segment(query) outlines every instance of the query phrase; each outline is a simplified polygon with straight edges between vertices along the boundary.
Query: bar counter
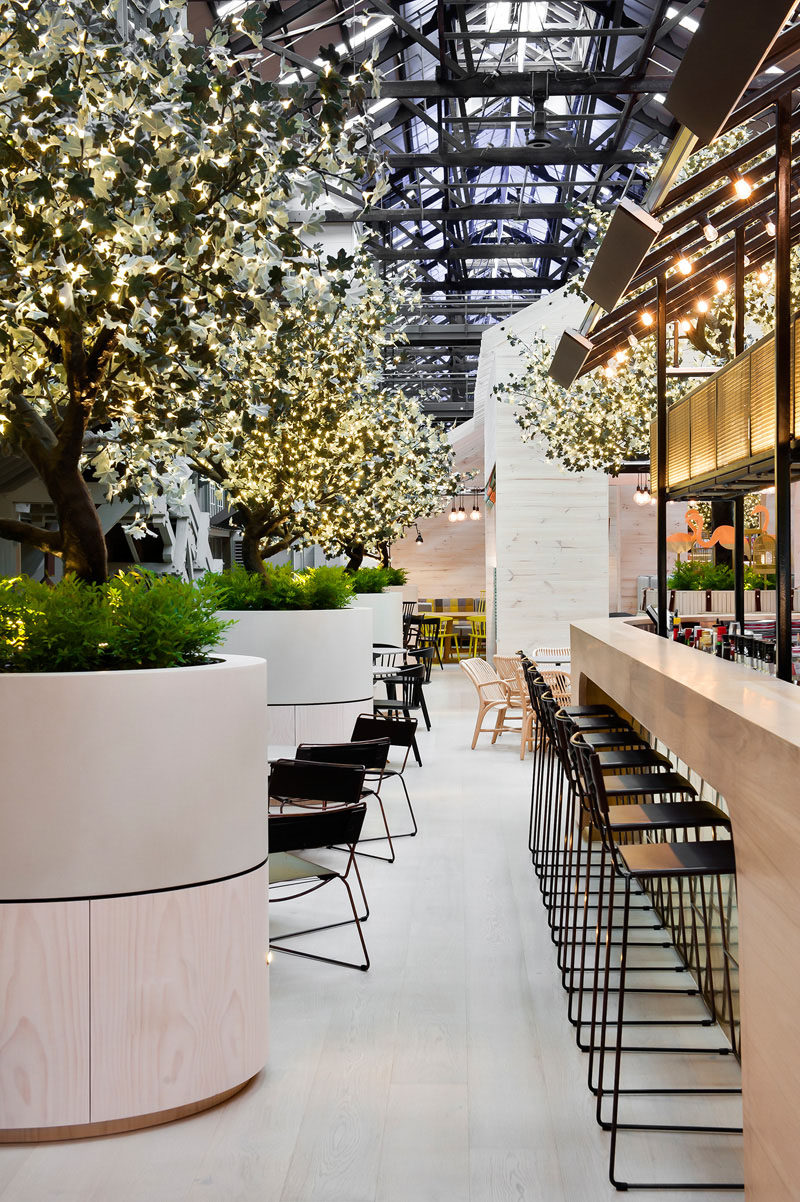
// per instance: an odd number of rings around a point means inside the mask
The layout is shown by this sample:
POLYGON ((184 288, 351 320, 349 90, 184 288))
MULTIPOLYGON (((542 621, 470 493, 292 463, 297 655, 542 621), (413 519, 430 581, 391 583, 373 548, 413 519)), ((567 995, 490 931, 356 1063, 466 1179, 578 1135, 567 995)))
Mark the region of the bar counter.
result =
POLYGON ((749 1202, 789 1202, 797 1199, 800 1180, 800 863, 800 688, 659 637, 629 619, 594 619, 571 626, 572 686, 580 703, 594 703, 603 694, 638 721, 722 795, 731 814, 737 864, 746 1196, 749 1202))

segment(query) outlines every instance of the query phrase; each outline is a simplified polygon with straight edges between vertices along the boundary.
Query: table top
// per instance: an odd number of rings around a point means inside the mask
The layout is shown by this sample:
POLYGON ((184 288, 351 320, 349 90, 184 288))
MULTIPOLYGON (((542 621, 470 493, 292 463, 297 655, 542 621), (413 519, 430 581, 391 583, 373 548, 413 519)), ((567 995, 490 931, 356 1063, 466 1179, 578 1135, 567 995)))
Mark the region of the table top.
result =
POLYGON ((427 618, 447 620, 468 620, 476 618, 486 619, 486 613, 481 611, 433 611, 414 613, 414 618, 427 618))

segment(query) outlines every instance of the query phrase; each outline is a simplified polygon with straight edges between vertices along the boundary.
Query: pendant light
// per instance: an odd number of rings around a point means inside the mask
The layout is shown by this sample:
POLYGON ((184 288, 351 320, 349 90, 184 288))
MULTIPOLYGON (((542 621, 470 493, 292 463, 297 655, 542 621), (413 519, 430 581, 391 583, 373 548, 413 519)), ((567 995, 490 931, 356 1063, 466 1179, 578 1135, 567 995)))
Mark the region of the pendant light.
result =
POLYGON ((454 496, 451 510, 448 516, 448 520, 451 522, 455 522, 458 520, 458 516, 456 506, 456 501, 454 496))
POLYGON ((463 500, 463 496, 461 496, 460 501, 460 506, 457 515, 457 519, 460 523, 466 519, 466 513, 464 507, 463 500))
POLYGON ((418 527, 415 523, 415 528, 417 532, 415 543, 417 547, 421 547, 424 542, 423 537, 418 527))
POLYGON ((477 491, 475 492, 472 510, 470 514, 470 519, 474 521, 478 521, 482 518, 478 504, 478 496, 477 491))

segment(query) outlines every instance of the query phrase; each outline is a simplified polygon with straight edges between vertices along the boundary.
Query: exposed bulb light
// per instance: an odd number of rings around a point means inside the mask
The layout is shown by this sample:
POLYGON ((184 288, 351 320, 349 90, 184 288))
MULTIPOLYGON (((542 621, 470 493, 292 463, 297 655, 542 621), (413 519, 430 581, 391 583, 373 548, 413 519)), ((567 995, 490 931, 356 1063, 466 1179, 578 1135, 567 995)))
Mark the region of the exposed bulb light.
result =
POLYGON ((417 529, 417 533, 415 541, 416 547, 422 546, 424 542, 423 537, 418 527, 414 527, 417 529))
POLYGON ((616 351, 614 355, 614 359, 619 363, 623 363, 627 359, 628 353, 626 349, 621 349, 616 351))
POLYGON ((641 484, 637 484, 636 490, 634 494, 634 502, 639 506, 643 506, 647 504, 649 500, 649 494, 646 494, 641 484))
POLYGON ((448 520, 451 522, 455 522, 458 520, 458 516, 456 506, 455 498, 454 497, 451 510, 448 516, 448 520))
POLYGON ((757 275, 758 282, 764 285, 768 283, 769 279, 769 274, 764 270, 760 270, 757 275))
POLYGON ((653 326, 655 320, 652 313, 645 311, 641 314, 641 324, 648 328, 653 326))
POLYGON ((765 228, 767 233, 769 237, 775 237, 776 233, 776 227, 775 223, 771 218, 765 222, 765 228))
POLYGON ((681 275, 688 276, 692 270, 692 265, 690 260, 687 257, 683 256, 677 260, 676 265, 677 269, 681 275))
POLYGON ((685 319, 681 319, 679 323, 679 329, 680 333, 685 335, 689 333, 691 329, 691 324, 689 320, 685 319))
POLYGON ((719 278, 715 283, 715 288, 716 292, 720 295, 724 294, 728 290, 728 285, 727 281, 723 278, 719 278))
POLYGON ((716 241, 719 235, 717 229, 709 219, 702 226, 702 231, 705 238, 709 243, 716 241))
POLYGON ((470 519, 474 521, 478 521, 482 518, 478 504, 477 494, 474 498, 472 510, 470 514, 470 519))
POLYGON ((466 514, 463 503, 463 499, 462 497, 459 509, 457 513, 457 520, 460 522, 466 520, 466 514))
POLYGON ((627 340, 630 347, 634 349, 638 346, 639 342, 638 338, 632 333, 628 335, 627 340))
POLYGON ((700 298, 696 303, 695 307, 698 313, 703 314, 707 313, 709 309, 709 304, 707 300, 700 298))
POLYGON ((752 186, 746 178, 740 176, 733 178, 733 185, 735 193, 738 199, 745 200, 749 198, 752 193, 752 186))

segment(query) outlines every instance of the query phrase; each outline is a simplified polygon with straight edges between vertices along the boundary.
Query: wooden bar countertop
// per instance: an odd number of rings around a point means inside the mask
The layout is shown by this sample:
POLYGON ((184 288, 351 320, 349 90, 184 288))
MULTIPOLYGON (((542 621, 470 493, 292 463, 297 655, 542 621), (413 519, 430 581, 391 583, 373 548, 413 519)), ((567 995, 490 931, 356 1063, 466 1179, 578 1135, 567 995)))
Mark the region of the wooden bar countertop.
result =
POLYGON ((626 619, 594 619, 572 625, 572 681, 577 700, 592 701, 599 689, 646 727, 725 798, 731 815, 736 854, 740 935, 740 972, 746 1197, 749 1202, 795 1202, 800 1196, 800 688, 660 637, 626 619))

